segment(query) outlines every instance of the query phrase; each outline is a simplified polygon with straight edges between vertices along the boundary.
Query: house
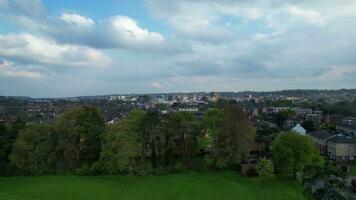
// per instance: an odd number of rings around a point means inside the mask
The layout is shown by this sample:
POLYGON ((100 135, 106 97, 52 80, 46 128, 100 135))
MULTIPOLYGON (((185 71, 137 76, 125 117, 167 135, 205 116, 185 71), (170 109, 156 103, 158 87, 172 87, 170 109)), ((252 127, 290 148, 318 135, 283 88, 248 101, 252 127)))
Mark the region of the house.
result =
POLYGON ((321 123, 322 117, 320 114, 312 113, 308 114, 305 115, 305 120, 307 121, 311 121, 315 124, 317 124, 321 123))
POLYGON ((321 154, 327 155, 327 140, 333 137, 336 134, 333 134, 329 132, 322 130, 316 130, 318 131, 313 131, 308 134, 311 138, 317 148, 320 150, 321 154))
POLYGON ((354 162, 356 161, 356 139, 350 136, 342 134, 335 134, 325 131, 320 130, 318 131, 314 131, 309 133, 309 135, 314 143, 320 150, 321 153, 328 156, 328 158, 334 160, 338 163, 341 164, 345 163, 354 162))
POLYGON ((291 129, 293 131, 301 135, 306 135, 306 130, 299 124, 296 125, 296 126, 291 129))
POLYGON ((343 134, 339 134, 326 141, 328 142, 327 147, 327 152, 330 159, 334 160, 338 163, 345 163, 352 162, 356 160, 356 139, 353 138, 349 136, 341 135, 343 134))

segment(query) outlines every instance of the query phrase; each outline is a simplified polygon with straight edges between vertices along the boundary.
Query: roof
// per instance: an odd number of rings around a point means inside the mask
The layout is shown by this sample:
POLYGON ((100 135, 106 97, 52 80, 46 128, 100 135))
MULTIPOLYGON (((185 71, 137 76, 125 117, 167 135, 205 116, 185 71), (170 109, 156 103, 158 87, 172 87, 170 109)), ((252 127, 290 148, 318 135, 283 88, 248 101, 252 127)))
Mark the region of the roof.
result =
POLYGON ((327 141, 329 142, 336 143, 351 144, 356 144, 356 139, 353 138, 349 136, 339 135, 337 135, 335 136, 329 140, 327 141))
POLYGON ((313 131, 309 133, 310 136, 324 140, 330 138, 334 136, 336 134, 333 134, 329 132, 322 130, 316 130, 318 131, 313 131))

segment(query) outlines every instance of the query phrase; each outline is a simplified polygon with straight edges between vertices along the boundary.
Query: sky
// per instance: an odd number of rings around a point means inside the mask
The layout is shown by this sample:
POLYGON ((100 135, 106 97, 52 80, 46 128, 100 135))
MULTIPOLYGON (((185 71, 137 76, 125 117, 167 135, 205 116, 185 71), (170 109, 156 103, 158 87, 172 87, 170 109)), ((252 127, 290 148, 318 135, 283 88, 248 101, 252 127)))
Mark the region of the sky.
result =
POLYGON ((40 97, 61 97, 129 93, 192 92, 197 91, 269 91, 285 89, 325 89, 356 88, 356 0, 350 0, 219 0, 78 0, 0 0, 0 95, 40 97))

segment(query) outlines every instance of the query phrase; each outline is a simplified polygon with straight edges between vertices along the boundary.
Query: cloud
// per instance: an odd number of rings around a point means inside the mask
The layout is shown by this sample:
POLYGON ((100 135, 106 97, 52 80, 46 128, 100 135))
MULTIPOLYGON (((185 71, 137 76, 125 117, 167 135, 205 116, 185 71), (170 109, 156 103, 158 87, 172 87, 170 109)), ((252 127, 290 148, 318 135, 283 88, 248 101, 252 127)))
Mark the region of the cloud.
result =
POLYGON ((39 37, 25 33, 20 34, 16 34, 0 35, 0 56, 12 60, 23 63, 32 64, 37 64, 54 66, 79 67, 104 67, 109 65, 112 61, 106 55, 99 51, 88 47, 72 45, 62 45, 50 39, 39 37))
POLYGON ((89 18, 73 13, 63 13, 59 18, 67 23, 76 25, 80 27, 90 27, 94 25, 95 23, 93 19, 89 18))
POLYGON ((6 14, 13 16, 24 16, 39 17, 43 15, 46 11, 45 7, 42 1, 40 0, 0 0, 0 11, 1 11, 6 14))
MULTIPOLYGON (((333 67, 328 70, 324 72, 318 77, 316 77, 320 80, 325 81, 341 81, 346 78, 346 77, 351 75, 352 76, 354 77, 356 74, 356 66, 335 66, 337 67, 333 67)), ((355 82, 356 84, 356 81, 355 82)))
POLYGON ((318 11, 312 10, 303 9, 296 6, 290 6, 286 9, 288 9, 289 14, 299 17, 300 17, 306 20, 311 23, 314 23, 320 25, 325 25, 326 21, 326 20, 318 11))
POLYGON ((25 78, 36 79, 41 77, 41 75, 39 72, 27 70, 19 69, 16 66, 13 62, 11 62, 4 60, 0 60, 0 76, 5 77, 10 77, 25 78))

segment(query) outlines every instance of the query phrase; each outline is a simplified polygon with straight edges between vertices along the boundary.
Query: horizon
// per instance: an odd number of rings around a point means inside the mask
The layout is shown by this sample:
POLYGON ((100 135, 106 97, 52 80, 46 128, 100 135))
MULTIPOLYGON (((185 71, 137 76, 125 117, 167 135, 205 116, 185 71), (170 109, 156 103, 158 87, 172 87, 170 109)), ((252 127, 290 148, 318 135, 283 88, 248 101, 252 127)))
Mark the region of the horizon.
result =
POLYGON ((355 57, 356 29, 353 25, 356 20, 356 2, 351 0, 282 1, 278 0, 257 1, 225 0, 218 1, 206 0, 193 1, 189 0, 109 0, 105 1, 65 0, 59 2, 47 0, 0 0, 0 95, 9 96, 22 96, 34 98, 60 98, 84 96, 97 96, 113 94, 136 94, 205 91, 264 91, 287 90, 298 88, 311 89, 325 89, 356 88, 356 61, 355 57))
POLYGON ((12 95, 4 95, 0 94, 0 97, 21 98, 42 99, 61 99, 72 98, 93 97, 111 96, 124 95, 148 95, 169 94, 185 94, 206 93, 212 93, 210 92, 219 93, 249 93, 247 92, 256 93, 275 93, 287 91, 312 91, 316 90, 321 91, 329 91, 350 90, 356 90, 356 88, 350 88, 324 89, 307 89, 297 88, 295 89, 287 89, 265 90, 252 90, 230 91, 190 91, 182 92, 184 91, 176 92, 167 92, 145 93, 122 93, 100 94, 94 94, 71 96, 37 96, 39 97, 34 96, 12 95))

